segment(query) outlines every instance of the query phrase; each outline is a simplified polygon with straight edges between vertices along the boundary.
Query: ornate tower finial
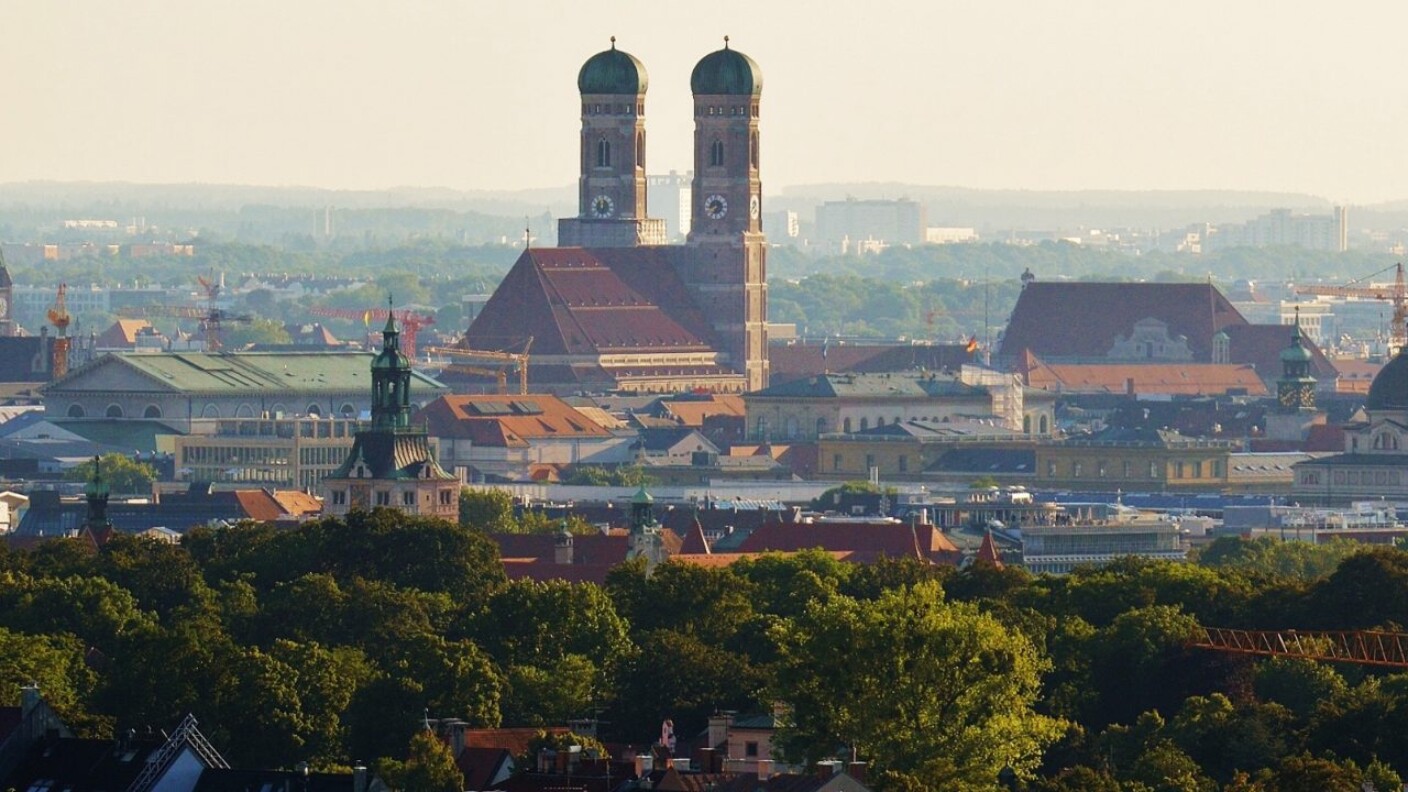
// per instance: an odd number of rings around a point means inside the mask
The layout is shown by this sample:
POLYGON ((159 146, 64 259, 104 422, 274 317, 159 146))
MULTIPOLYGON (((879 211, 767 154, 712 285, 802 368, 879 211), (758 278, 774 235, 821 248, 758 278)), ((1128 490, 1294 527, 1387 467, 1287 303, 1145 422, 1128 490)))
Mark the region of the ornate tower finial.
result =
POLYGON ((724 49, 729 49, 730 36, 726 35, 724 37, 724 49))
POLYGON ((610 38, 611 45, 611 49, 614 50, 616 49, 616 38, 613 34, 610 38))

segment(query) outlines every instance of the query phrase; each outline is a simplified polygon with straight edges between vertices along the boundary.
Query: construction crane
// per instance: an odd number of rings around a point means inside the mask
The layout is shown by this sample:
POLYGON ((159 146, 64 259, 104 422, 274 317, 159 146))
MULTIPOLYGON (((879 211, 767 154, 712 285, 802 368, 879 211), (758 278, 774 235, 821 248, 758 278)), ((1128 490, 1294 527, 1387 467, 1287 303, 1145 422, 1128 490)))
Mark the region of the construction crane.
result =
POLYGON ((375 321, 384 321, 390 313, 394 313, 396 319, 401 325, 400 345, 405 354, 412 359, 416 358, 417 338, 420 329, 436 324, 434 315, 402 309, 375 308, 365 309, 344 309, 320 307, 310 309, 310 313, 318 316, 356 320, 361 320, 366 326, 375 321))
POLYGON ((166 317, 197 320, 204 336, 204 348, 207 353, 216 353, 222 351, 221 328, 224 324, 253 322, 254 316, 247 314, 236 313, 216 306, 222 285, 215 277, 197 276, 197 280, 205 296, 206 306, 152 306, 124 309, 118 313, 123 316, 136 317, 166 317))
MULTIPOLYGON (((503 368, 489 368, 456 363, 444 365, 441 372, 451 372, 493 377, 497 383, 497 393, 502 394, 508 394, 507 377, 507 371, 503 368)), ((525 394, 527 389, 523 389, 521 384, 520 392, 525 394)))
POLYGON ((1389 301, 1393 304, 1393 317, 1389 335, 1390 355, 1408 344, 1408 291, 1405 287, 1404 265, 1400 262, 1394 266, 1351 281, 1344 286, 1302 286, 1295 289, 1296 294, 1309 295, 1350 297, 1389 301), (1390 269, 1396 269, 1393 285, 1362 285, 1368 279, 1386 273, 1390 269))
POLYGON ((49 322, 56 330, 56 336, 52 350, 51 363, 52 378, 57 379, 62 377, 68 372, 69 350, 70 340, 66 334, 72 318, 66 307, 66 283, 61 283, 57 291, 56 299, 47 312, 47 318, 49 322))
POLYGON ((1309 631, 1285 630, 1254 630, 1202 627, 1203 637, 1190 643, 1192 647, 1225 652, 1265 656, 1293 657, 1321 661, 1342 662, 1398 668, 1408 668, 1408 634, 1372 630, 1309 631))
POLYGON ((432 355, 439 355, 458 360, 475 361, 495 361, 504 364, 501 368, 494 370, 471 364, 451 363, 445 370, 479 374, 490 374, 498 379, 501 393, 507 391, 505 368, 517 368, 520 394, 528 394, 528 374, 530 357, 529 352, 534 339, 530 336, 524 345, 522 352, 509 352, 493 350, 478 350, 462 346, 448 347, 431 347, 426 351, 432 355))

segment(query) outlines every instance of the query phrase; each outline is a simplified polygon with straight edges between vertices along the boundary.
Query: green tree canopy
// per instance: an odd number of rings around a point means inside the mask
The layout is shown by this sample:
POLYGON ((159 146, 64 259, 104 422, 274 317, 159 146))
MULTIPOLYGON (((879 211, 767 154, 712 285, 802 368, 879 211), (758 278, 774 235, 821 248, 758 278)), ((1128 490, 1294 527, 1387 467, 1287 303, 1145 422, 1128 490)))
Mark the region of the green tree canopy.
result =
POLYGON ((137 462, 127 456, 116 453, 102 454, 95 465, 95 460, 88 460, 77 465, 65 472, 65 480, 73 482, 87 482, 93 479, 95 469, 100 468, 102 480, 106 482, 113 494, 151 494, 151 485, 157 478, 157 472, 152 466, 137 462))
POLYGON ((930 789, 990 790, 1004 766, 1029 779, 1040 762, 1043 750, 1064 732, 1064 723, 1033 711, 1046 664, 1030 641, 969 604, 946 602, 937 583, 924 583, 887 593, 867 603, 841 596, 811 605, 805 614, 776 628, 783 658, 777 675, 777 695, 791 710, 790 721, 780 733, 779 744, 788 758, 812 762, 834 754, 838 745, 849 746, 877 768, 930 789))

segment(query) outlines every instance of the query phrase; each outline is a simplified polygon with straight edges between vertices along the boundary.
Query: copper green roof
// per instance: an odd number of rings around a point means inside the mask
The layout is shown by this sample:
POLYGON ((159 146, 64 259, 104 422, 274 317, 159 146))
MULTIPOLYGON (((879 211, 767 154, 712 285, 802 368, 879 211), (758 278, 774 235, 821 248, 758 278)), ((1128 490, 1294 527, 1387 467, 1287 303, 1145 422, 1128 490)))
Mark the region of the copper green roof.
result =
POLYGON ((434 457, 425 432, 372 429, 360 432, 355 437, 353 447, 340 467, 326 478, 333 479, 349 479, 359 463, 366 466, 370 480, 425 480, 454 481, 456 477, 443 470, 434 457))
MULTIPOLYGON (((370 393, 372 354, 356 352, 241 352, 214 354, 182 352, 145 354, 107 355, 76 369, 44 389, 45 393, 84 392, 78 385, 99 366, 116 365, 136 371, 151 380, 151 390, 213 395, 311 393, 370 393)), ((412 373, 414 390, 428 398, 448 390, 442 383, 419 373, 412 373)))
POLYGON ((614 37, 611 49, 598 53, 587 60, 579 72, 578 85, 580 94, 635 95, 644 94, 648 86, 648 77, 644 67, 637 58, 621 50, 615 49, 614 37))
POLYGON ((648 504, 653 503, 654 498, 648 493, 642 484, 632 499, 632 503, 637 504, 648 504))
POLYGON ((740 95, 749 96, 761 94, 763 84, 761 72, 757 64, 749 57, 735 50, 728 48, 726 39, 725 48, 706 55, 695 67, 691 76, 691 90, 694 95, 740 95))

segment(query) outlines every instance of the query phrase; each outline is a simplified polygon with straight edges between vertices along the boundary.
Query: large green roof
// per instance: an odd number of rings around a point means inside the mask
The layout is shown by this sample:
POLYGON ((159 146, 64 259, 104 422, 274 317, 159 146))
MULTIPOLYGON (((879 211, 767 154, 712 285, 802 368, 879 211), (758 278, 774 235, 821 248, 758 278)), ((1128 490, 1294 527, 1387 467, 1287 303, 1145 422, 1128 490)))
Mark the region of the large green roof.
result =
MULTIPOLYGON (((324 393, 371 392, 372 384, 370 366, 374 356, 369 353, 351 352, 240 352, 216 354, 176 352, 147 354, 109 355, 78 368, 45 388, 45 393, 82 392, 107 388, 94 381, 95 370, 106 365, 119 365, 139 372, 168 387, 152 389, 204 394, 287 393, 324 393)), ((449 390, 445 385, 425 375, 413 373, 412 389, 428 396, 449 390)))

